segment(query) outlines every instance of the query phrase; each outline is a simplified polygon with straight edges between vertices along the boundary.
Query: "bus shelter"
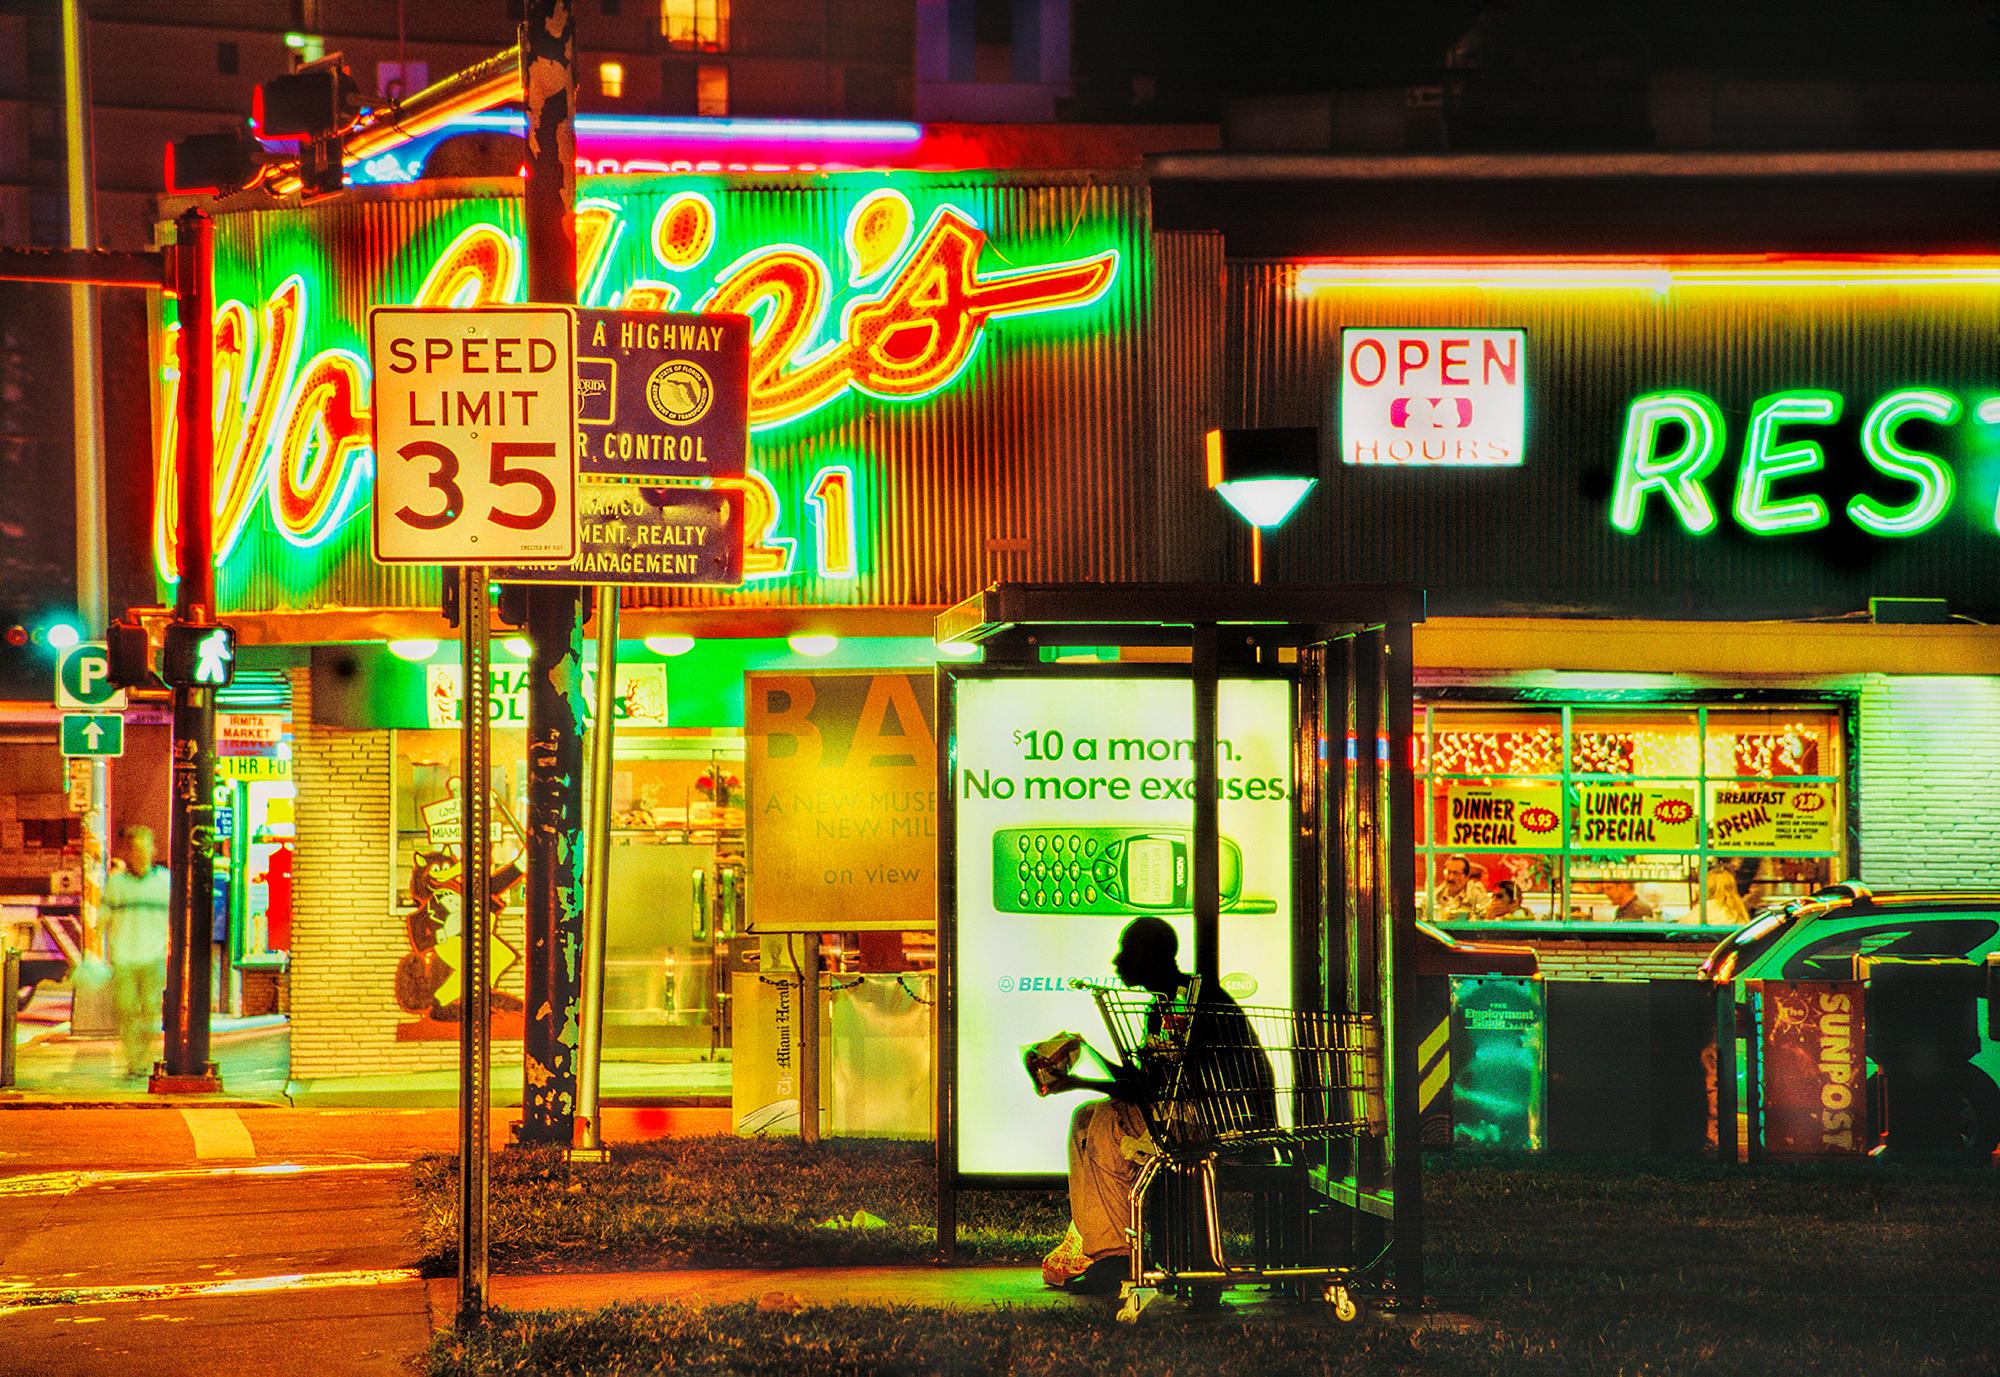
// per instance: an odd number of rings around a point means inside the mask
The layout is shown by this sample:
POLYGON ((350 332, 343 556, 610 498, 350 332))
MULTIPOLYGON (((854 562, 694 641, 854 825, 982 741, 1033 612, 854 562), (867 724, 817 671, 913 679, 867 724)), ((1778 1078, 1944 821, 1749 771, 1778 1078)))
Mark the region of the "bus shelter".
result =
POLYGON ((1403 587, 996 584, 939 616, 938 643, 982 650, 981 662, 940 666, 937 685, 940 850, 938 1156, 940 1252, 953 1255, 960 1190, 1060 1185, 1073 1099, 1038 1095, 1022 1061, 1026 1046, 1065 1030, 1105 1045, 1089 993, 1073 982, 1107 983, 1120 931, 1136 914, 1156 913, 1173 925, 1203 989, 1225 989, 1242 1004, 1374 1017, 1383 1032, 1384 1131, 1316 1148, 1309 1171, 1312 1247, 1379 1264, 1387 1288, 1409 1306, 1421 1295, 1421 1167, 1418 1146, 1416 1021, 1412 1020, 1415 904, 1411 628, 1425 616, 1423 592, 1403 587))

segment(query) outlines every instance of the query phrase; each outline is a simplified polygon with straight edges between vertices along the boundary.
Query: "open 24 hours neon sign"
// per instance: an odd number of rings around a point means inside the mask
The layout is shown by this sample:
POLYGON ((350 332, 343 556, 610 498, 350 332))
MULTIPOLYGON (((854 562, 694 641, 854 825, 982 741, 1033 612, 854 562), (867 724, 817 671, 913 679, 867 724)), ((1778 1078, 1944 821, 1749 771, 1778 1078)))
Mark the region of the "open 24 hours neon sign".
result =
MULTIPOLYGON (((1847 406, 1842 393, 1821 389, 1794 389, 1761 396, 1751 405, 1732 483, 1717 475, 1730 441, 1722 410, 1707 394, 1690 390, 1655 392, 1635 399, 1628 409, 1612 498, 1611 522, 1621 532, 1637 533, 1654 498, 1691 534, 1706 534, 1719 524, 1719 503, 1746 532, 1768 536, 1799 534, 1826 528, 1834 515, 1826 499, 1812 489, 1812 476, 1826 468, 1825 450, 1812 436, 1841 421, 1847 406)), ((1933 528, 1955 504, 1960 482, 1952 464, 1905 429, 1923 421, 1930 435, 1965 424, 2000 426, 2000 398, 1987 397, 1968 407, 1955 393, 1927 387, 1905 387, 1882 393, 1857 417, 1859 450, 1869 469, 1870 490, 1854 493, 1843 506, 1842 517, 1864 533, 1883 538, 1913 537, 1933 528)), ((2000 533, 2000 500, 1989 517, 1978 513, 1977 525, 2000 533)))
MULTIPOLYGON (((969 213, 946 203, 921 225, 907 196, 885 187, 861 197, 844 221, 842 273, 808 247, 785 242, 758 247, 703 277, 719 236, 715 202, 697 191, 671 195, 651 219, 647 248, 663 278, 637 278, 607 293, 607 267, 628 226, 626 202, 586 199, 577 208, 579 295, 587 303, 642 310, 706 310, 749 314, 755 323, 750 362, 750 425, 755 432, 795 425, 850 392, 894 404, 919 402, 964 377, 989 322, 1084 307, 1104 297, 1121 267, 1117 250, 996 271, 981 267, 988 237, 969 213), (838 328, 826 328, 838 299, 838 328)), ((256 311, 237 299, 222 303, 215 317, 215 550, 225 564, 261 501, 279 535, 306 549, 323 544, 354 514, 373 472, 367 361, 355 350, 331 347, 302 358, 315 301, 303 273, 285 278, 256 311)), ((519 301, 524 251, 516 236, 494 224, 474 223, 458 233, 428 267, 410 305, 461 307, 519 301)), ((815 563, 820 577, 849 578, 858 572, 855 475, 847 464, 829 464, 816 471, 803 490, 813 513, 815 563)), ((771 480, 753 468, 736 485, 745 495, 745 578, 774 580, 794 573, 799 538, 784 533, 784 514, 771 480)), ((174 453, 179 374, 166 369, 162 445, 153 529, 155 567, 168 582, 178 578, 174 453)), ((164 357, 176 358, 178 328, 169 328, 164 357)))

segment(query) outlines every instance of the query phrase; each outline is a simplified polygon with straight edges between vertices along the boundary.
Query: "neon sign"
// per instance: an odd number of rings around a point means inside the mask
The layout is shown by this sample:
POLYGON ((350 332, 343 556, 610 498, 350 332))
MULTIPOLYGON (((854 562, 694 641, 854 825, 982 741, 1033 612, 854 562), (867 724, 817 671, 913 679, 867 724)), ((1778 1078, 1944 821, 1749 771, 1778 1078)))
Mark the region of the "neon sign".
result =
MULTIPOLYGON (((1720 523, 1708 483, 1724 456, 1728 429, 1718 403, 1700 392, 1682 390, 1648 393, 1630 403, 1619 453, 1611 509, 1611 524, 1628 535, 1641 529, 1649 499, 1657 497, 1690 534, 1707 534, 1720 523)), ((1795 486, 1827 466, 1823 446, 1797 431, 1839 422, 1846 405, 1841 393, 1818 389, 1795 389, 1762 396, 1751 407, 1733 487, 1732 516, 1742 529, 1764 536, 1799 534, 1825 528, 1832 517, 1825 499, 1795 486)), ((1958 485, 1953 465, 1943 456, 1917 446, 1902 436, 1905 423, 1922 420, 1941 430, 1957 426, 1965 410, 1957 396, 1931 387, 1906 387, 1884 393, 1861 417, 1858 449, 1875 477, 1889 485, 1885 493, 1859 492, 1846 503, 1844 515, 1856 528, 1879 538, 1906 538, 1932 529, 1951 508, 1958 485)), ((1973 407, 1974 418, 1983 425, 2000 424, 2000 399, 1986 398, 1973 407)), ((1996 501, 1989 528, 2000 533, 2000 501, 1996 501)))
MULTIPOLYGON (((1010 265, 988 269, 989 239, 974 213, 951 201, 938 202, 922 220, 903 190, 877 187, 860 196, 844 219, 837 259, 747 230, 754 248, 728 256, 716 200, 697 190, 668 195, 646 224, 651 198, 635 194, 582 199, 576 217, 581 303, 630 309, 738 311, 752 316, 751 426, 766 435, 793 427, 845 398, 900 405, 923 402, 965 378, 994 322, 1086 308, 1106 296, 1122 263, 1117 248, 1036 261, 1016 243, 992 254, 1010 265)), ((218 563, 226 564, 261 510, 282 540, 303 552, 323 546, 363 507, 372 474, 367 360, 344 342, 313 351, 307 342, 346 335, 359 344, 358 324, 340 319, 331 271, 290 273, 256 305, 228 294, 250 284, 222 283, 215 332, 216 537, 218 563)), ((867 557, 856 513, 865 471, 844 459, 821 465, 796 489, 798 534, 784 534, 786 513, 776 485, 754 468, 741 482, 747 498, 746 571, 753 580, 800 573, 799 541, 810 538, 819 578, 853 579, 867 557)), ((498 222, 499 203, 467 203, 473 216, 429 255, 413 240, 402 264, 416 286, 373 294, 425 306, 505 304, 521 300, 524 253, 519 235, 498 222)), ((155 566, 168 582, 178 579, 174 463, 179 369, 162 371, 162 435, 153 531, 155 566)), ((168 325, 163 356, 177 358, 178 327, 168 325)))

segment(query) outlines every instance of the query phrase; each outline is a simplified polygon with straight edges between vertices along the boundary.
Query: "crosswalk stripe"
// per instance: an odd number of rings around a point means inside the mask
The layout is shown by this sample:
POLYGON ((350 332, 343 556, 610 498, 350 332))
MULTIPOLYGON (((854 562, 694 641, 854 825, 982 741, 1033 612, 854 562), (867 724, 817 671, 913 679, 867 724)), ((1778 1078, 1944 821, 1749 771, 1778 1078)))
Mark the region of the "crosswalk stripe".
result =
POLYGON ((230 1108, 203 1109, 181 1108, 180 1113, 194 1141, 196 1160, 253 1158, 255 1153, 254 1143, 239 1114, 230 1108))

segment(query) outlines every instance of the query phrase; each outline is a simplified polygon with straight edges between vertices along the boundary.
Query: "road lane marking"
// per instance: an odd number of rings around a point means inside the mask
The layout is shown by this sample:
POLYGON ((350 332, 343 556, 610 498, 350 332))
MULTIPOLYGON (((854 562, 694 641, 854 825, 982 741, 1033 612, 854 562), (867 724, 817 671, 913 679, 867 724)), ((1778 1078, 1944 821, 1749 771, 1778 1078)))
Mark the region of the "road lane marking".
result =
POLYGON ((421 1280, 421 1273, 415 1268, 392 1268, 313 1273, 296 1273, 216 1281, 88 1286, 36 1289, 0 1290, 0 1317, 33 1308, 79 1306, 157 1300, 200 1299, 286 1291, 385 1285, 421 1280))
POLYGON ((346 1171, 406 1170, 411 1164, 406 1161, 350 1162, 314 1164, 270 1163, 252 1166, 134 1170, 61 1171, 0 1177, 0 1196, 66 1195, 76 1190, 99 1185, 191 1178, 244 1177, 311 1174, 346 1171))
POLYGON ((235 1110, 221 1108, 207 1109, 181 1108, 179 1112, 187 1126, 194 1143, 197 1160, 254 1158, 256 1154, 253 1141, 239 1114, 235 1110))

